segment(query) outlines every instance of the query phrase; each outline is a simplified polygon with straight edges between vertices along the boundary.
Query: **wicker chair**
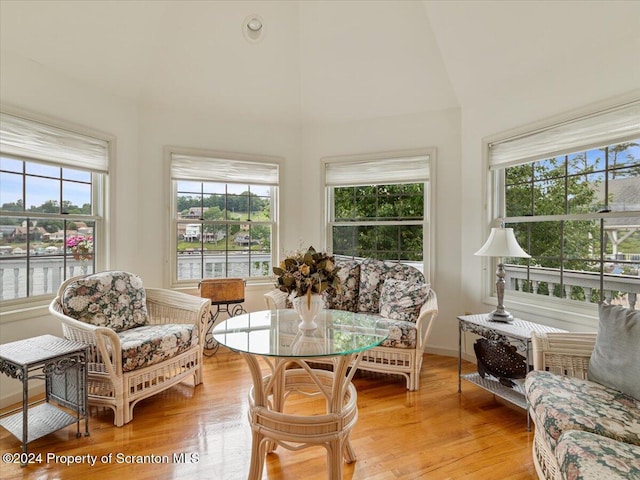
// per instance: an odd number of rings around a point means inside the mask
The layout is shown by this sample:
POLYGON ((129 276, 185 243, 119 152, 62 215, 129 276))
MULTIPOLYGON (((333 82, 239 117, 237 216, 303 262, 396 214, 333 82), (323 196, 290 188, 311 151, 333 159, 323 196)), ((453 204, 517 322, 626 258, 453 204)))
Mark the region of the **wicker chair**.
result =
POLYGON ((126 272, 103 272, 95 274, 73 277, 62 284, 49 308, 50 313, 62 322, 64 338, 88 344, 88 401, 90 405, 110 407, 114 412, 114 425, 121 426, 133 420, 133 408, 140 401, 192 377, 194 385, 202 384, 202 360, 205 329, 210 307, 210 300, 169 290, 144 288, 139 278, 126 272), (137 313, 122 324, 123 314, 116 320, 117 328, 113 326, 113 314, 110 319, 108 314, 118 307, 104 304, 104 295, 100 304, 96 299, 104 293, 97 290, 115 289, 117 279, 135 279, 137 287, 133 293, 125 292, 133 305, 137 302, 143 313, 143 319, 137 313), (88 281, 97 282, 92 294, 86 294, 88 281), (83 312, 80 316, 74 307, 82 308, 83 312), (110 283, 113 277, 113 284, 104 283, 106 277, 110 283), (85 299, 77 300, 78 296, 83 294, 85 299), (73 298, 74 291, 76 295, 75 305, 73 298))

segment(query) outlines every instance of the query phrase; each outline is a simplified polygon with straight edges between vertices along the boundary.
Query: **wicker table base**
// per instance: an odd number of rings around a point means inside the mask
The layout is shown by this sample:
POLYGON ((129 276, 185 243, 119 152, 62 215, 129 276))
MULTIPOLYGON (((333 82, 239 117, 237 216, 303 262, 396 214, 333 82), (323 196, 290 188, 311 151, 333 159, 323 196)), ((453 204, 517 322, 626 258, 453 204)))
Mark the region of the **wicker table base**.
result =
POLYGON ((261 367, 255 355, 242 353, 252 372, 253 386, 249 393, 249 418, 252 430, 252 450, 249 480, 261 480, 266 453, 272 453, 278 446, 292 450, 297 450, 313 446, 323 446, 327 452, 327 478, 333 480, 342 480, 342 460, 348 463, 355 461, 356 457, 349 441, 349 435, 357 419, 357 392, 351 380, 356 368, 347 371, 355 355, 345 355, 334 358, 334 372, 310 368, 305 360, 275 359, 274 364, 265 358, 273 374, 262 377, 261 367), (326 401, 327 409, 325 414, 313 415, 299 415, 283 413, 286 395, 293 391, 308 395, 323 395, 326 401), (301 368, 290 368, 292 363, 296 364, 301 368))

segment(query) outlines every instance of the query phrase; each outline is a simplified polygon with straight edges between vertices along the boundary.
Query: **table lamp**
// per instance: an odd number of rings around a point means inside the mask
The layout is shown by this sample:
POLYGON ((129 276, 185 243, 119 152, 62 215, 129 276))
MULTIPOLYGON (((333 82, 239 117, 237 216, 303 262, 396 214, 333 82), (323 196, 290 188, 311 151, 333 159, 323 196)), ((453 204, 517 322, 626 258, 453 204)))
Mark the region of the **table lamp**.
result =
POLYGON ((489 321, 504 322, 511 322, 513 319, 513 315, 506 311, 503 304, 505 285, 505 274, 502 261, 502 257, 511 257, 530 258, 530 255, 521 248, 516 239, 512 228, 492 228, 490 235, 485 244, 474 254, 478 256, 500 257, 496 273, 497 277, 496 288, 498 303, 497 308, 492 312, 488 316, 489 321))

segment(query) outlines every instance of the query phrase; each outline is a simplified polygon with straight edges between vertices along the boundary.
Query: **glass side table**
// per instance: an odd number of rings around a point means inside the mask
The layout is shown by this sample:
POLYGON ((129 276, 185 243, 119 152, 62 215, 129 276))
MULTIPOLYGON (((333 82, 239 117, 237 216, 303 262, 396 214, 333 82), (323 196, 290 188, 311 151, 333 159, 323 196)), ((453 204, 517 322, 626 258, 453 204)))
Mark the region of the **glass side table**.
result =
MULTIPOLYGON (((461 393, 462 378, 521 408, 528 410, 528 405, 522 381, 514 381, 514 386, 510 387, 503 385, 495 378, 489 375, 482 376, 477 372, 462 375, 462 333, 467 331, 485 338, 490 341, 514 346, 518 352, 526 359, 526 372, 528 373, 530 366, 533 362, 531 348, 531 332, 565 332, 563 330, 515 318, 511 323, 489 321, 487 314, 472 315, 458 316, 458 329, 459 333, 458 352, 458 392, 461 393)), ((530 430, 530 418, 527 411, 527 429, 530 430)))
POLYGON ((0 372, 21 381, 23 386, 23 396, 22 407, 3 415, 0 419, 0 424, 22 442, 21 466, 26 465, 28 459, 27 444, 37 439, 74 423, 78 424, 76 437, 81 437, 80 427, 81 419, 85 420, 85 435, 89 436, 87 401, 87 390, 86 345, 50 335, 43 335, 36 337, 0 345, 0 372), (45 399, 29 404, 29 381, 35 379, 45 380, 45 399))

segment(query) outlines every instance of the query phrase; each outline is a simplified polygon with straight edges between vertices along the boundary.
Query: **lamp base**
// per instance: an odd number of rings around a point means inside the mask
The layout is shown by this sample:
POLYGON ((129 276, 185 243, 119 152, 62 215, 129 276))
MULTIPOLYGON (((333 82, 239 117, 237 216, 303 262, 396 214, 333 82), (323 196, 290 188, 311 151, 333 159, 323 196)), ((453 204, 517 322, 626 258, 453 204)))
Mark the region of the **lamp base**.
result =
POLYGON ((494 310, 493 312, 489 313, 487 317, 488 321, 507 323, 511 323, 514 319, 513 315, 506 311, 502 309, 503 310, 494 310))

